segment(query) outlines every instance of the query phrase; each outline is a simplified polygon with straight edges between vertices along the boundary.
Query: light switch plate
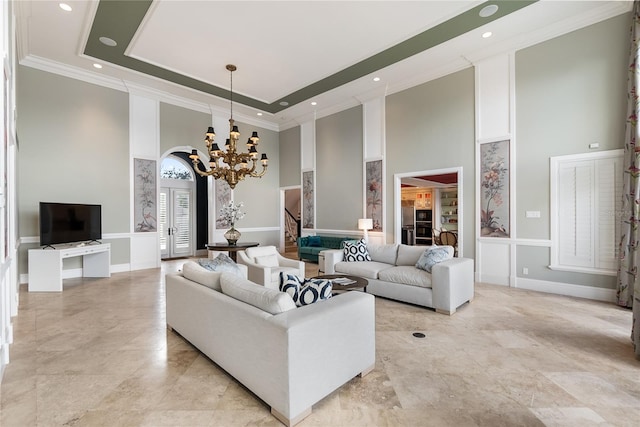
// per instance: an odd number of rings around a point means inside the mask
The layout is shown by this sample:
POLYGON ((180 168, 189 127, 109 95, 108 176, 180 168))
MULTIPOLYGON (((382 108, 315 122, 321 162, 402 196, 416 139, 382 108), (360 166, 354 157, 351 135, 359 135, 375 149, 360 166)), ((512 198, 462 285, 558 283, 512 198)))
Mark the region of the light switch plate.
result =
POLYGON ((540 211, 526 211, 526 217, 529 218, 540 218, 540 211))

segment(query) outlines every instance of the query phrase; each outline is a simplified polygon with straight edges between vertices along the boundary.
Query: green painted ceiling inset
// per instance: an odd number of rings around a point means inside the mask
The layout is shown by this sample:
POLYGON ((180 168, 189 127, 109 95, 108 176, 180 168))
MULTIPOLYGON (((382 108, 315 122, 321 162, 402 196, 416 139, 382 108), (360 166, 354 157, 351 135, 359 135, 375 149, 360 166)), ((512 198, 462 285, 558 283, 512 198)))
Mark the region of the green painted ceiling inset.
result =
MULTIPOLYGON (((284 96, 272 103, 266 103, 253 98, 234 93, 234 101, 266 112, 275 113, 306 100, 350 82, 438 45, 537 2, 539 0, 515 0, 499 1, 495 0, 486 2, 402 42, 299 90, 284 96), (479 17, 479 11, 489 4, 499 4, 498 12, 487 18, 479 17), (287 101, 289 106, 280 106, 281 101, 287 101)), ((229 91, 165 69, 125 55, 125 51, 152 4, 152 0, 101 0, 94 19, 84 53, 95 58, 219 97, 229 100, 229 91), (119 44, 115 47, 109 47, 98 41, 101 36, 111 37, 119 44)))

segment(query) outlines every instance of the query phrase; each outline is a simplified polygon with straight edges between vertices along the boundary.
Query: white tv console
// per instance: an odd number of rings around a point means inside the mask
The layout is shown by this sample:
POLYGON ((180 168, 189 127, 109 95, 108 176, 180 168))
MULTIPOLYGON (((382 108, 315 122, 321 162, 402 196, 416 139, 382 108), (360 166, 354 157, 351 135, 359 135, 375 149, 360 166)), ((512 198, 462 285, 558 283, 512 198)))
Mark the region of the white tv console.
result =
POLYGON ((61 292, 63 288, 62 272, 63 268, 63 259, 82 256, 83 260, 83 277, 110 277, 110 244, 80 244, 62 247, 58 249, 29 249, 28 254, 28 267, 29 273, 28 292, 61 292))

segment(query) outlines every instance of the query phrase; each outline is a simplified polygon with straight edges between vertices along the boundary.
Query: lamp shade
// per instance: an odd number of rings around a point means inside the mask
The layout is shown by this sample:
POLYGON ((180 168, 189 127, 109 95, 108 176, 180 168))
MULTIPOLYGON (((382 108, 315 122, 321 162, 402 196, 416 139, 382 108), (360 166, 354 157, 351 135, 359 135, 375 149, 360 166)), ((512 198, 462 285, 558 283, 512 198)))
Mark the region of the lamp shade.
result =
POLYGON ((366 218, 362 219, 358 219, 358 229, 363 230, 368 230, 373 228, 373 220, 369 218, 366 218))

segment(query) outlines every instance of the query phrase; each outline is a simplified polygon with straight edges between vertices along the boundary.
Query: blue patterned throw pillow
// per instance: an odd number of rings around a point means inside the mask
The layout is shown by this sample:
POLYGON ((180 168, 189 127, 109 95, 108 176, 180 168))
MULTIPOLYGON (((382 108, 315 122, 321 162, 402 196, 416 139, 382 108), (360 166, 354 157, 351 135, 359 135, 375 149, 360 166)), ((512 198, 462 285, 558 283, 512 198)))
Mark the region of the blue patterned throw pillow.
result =
POLYGON ((425 251, 420 257, 415 266, 416 268, 424 270, 431 274, 432 271, 432 267, 436 264, 450 258, 449 251, 447 247, 440 246, 433 246, 426 249, 425 251))
POLYGON ((241 270, 237 265, 227 254, 221 253, 214 259, 207 259, 205 258, 197 260, 199 264, 206 269, 212 271, 233 273, 237 275, 241 275, 241 270))
POLYGON ((280 284, 279 288, 281 292, 285 292, 289 294, 296 304, 296 306, 300 307, 331 298, 332 290, 332 284, 330 280, 301 278, 295 275, 291 275, 284 273, 280 273, 280 284))
POLYGON ((345 241, 343 244, 344 257, 344 261, 348 262, 363 261, 371 261, 371 258, 368 252, 365 239, 362 239, 357 241, 345 241))

